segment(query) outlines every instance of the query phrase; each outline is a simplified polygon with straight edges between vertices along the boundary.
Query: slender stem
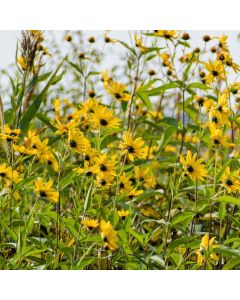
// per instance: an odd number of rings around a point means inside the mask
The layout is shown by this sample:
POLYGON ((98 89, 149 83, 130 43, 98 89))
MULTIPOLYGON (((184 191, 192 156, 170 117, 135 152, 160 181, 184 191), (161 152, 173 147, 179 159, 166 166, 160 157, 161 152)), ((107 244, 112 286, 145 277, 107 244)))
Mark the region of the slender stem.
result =
POLYGON ((132 109, 133 101, 135 94, 137 86, 138 80, 139 80, 138 76, 139 78, 139 73, 140 59, 141 55, 139 55, 137 59, 137 67, 136 74, 135 78, 134 85, 131 98, 130 102, 129 111, 127 127, 127 129, 130 129, 131 125, 132 109))
POLYGON ((181 153, 182 153, 184 141, 185 135, 185 89, 182 89, 182 130, 181 143, 178 156, 177 161, 178 162, 179 162, 181 153))

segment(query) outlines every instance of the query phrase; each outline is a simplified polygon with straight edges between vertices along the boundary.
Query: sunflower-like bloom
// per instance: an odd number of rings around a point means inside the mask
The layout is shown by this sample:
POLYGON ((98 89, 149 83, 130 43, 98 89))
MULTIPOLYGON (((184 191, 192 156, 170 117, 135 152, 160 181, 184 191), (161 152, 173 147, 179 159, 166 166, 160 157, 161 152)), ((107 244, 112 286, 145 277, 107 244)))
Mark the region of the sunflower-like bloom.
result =
POLYGON ((235 145, 236 144, 232 143, 227 142, 227 137, 225 136, 224 135, 222 130, 221 129, 217 129, 213 127, 209 127, 211 128, 211 140, 213 141, 214 145, 220 145, 224 147, 234 147, 235 145))
POLYGON ((149 51, 149 48, 143 45, 142 43, 142 39, 137 36, 137 34, 134 34, 135 43, 136 47, 138 47, 140 49, 141 53, 145 53, 149 51))
POLYGON ((132 188, 132 183, 129 176, 124 172, 120 177, 119 188, 120 192, 122 193, 126 193, 130 192, 130 191, 132 188))
POLYGON ((119 125, 120 120, 117 118, 113 116, 113 112, 112 110, 108 110, 105 106, 98 106, 94 111, 93 115, 92 113, 91 115, 91 119, 93 127, 98 129, 103 128, 119 128, 120 123, 119 125))
POLYGON ((214 106, 214 102, 215 103, 212 99, 209 99, 206 97, 195 95, 194 98, 194 100, 198 103, 199 107, 204 107, 208 113, 214 106))
POLYGON ((122 220, 126 220, 125 219, 130 213, 127 209, 126 211, 122 209, 117 211, 119 216, 122 220))
POLYGON ((240 184, 239 175, 239 171, 235 171, 231 172, 229 167, 227 167, 225 171, 221 177, 222 186, 226 189, 228 193, 230 193, 240 191, 240 184))
POLYGON ((162 37, 166 39, 174 39, 178 38, 178 34, 177 30, 154 30, 154 33, 153 31, 154 36, 162 37))
POLYGON ((51 178, 48 182, 44 182, 42 178, 39 178, 39 179, 35 181, 35 189, 34 189, 37 194, 42 198, 46 198, 50 201, 54 203, 57 203, 59 200, 59 192, 52 188, 53 182, 53 181, 51 178))
POLYGON ((122 101, 128 102, 130 100, 131 96, 126 90, 126 85, 123 84, 112 80, 108 81, 108 84, 105 85, 105 87, 108 93, 117 99, 117 100, 122 101))
POLYGON ((129 131, 124 134, 123 139, 119 146, 122 151, 121 155, 127 155, 130 161, 134 161, 135 158, 144 159, 146 158, 147 152, 147 147, 144 147, 144 141, 141 137, 137 138, 134 140, 129 131))
POLYGON ((186 158, 184 158, 181 154, 180 157, 180 161, 184 167, 184 171, 186 175, 187 175, 193 180, 204 180, 204 177, 208 176, 207 175, 207 171, 202 163, 203 159, 201 158, 197 160, 197 154, 192 155, 191 151, 188 150, 186 158))
POLYGON ((78 153, 87 153, 91 147, 89 140, 84 136, 83 132, 82 132, 78 129, 70 129, 70 131, 68 133, 68 146, 74 151, 78 153))
POLYGON ((87 228, 91 230, 98 227, 99 226, 99 222, 97 220, 93 219, 86 218, 88 219, 83 220, 81 223, 87 228))
POLYGON ((133 189, 127 194, 129 195, 127 195, 129 199, 133 199, 133 198, 142 194, 143 192, 143 190, 139 190, 133 189))
POLYGON ((205 234, 202 239, 200 245, 200 249, 196 250, 197 257, 197 261, 198 265, 202 265, 204 261, 209 261, 209 258, 214 260, 218 262, 219 258, 217 254, 213 252, 213 249, 219 247, 219 245, 213 245, 215 238, 216 237, 212 237, 209 241, 209 235, 207 234, 205 234))
POLYGON ((9 142, 15 141, 19 139, 19 134, 20 136, 21 130, 19 129, 10 129, 10 128, 7 124, 5 125, 4 126, 4 133, 2 133, 0 134, 0 138, 9 142))
POLYGON ((112 186, 114 178, 114 177, 111 173, 107 172, 99 172, 96 177, 96 184, 98 187, 102 187, 103 189, 107 189, 111 186, 112 186))
POLYGON ((11 166, 7 166, 6 162, 5 164, 4 162, 1 166, 0 164, 0 179, 8 180, 6 179, 8 179, 15 183, 19 182, 21 179, 20 175, 19 175, 18 171, 14 170, 13 170, 11 166))
POLYGON ((228 36, 226 35, 221 35, 220 37, 216 37, 219 39, 219 47, 223 50, 221 51, 229 52, 229 48, 227 42, 228 36))
POLYGON ((61 123, 61 122, 58 116, 56 116, 54 121, 50 123, 57 129, 55 132, 56 135, 63 135, 69 132, 69 131, 74 129, 77 125, 77 123, 71 120, 71 121, 65 124, 61 123))
POLYGON ((224 125, 229 123, 229 119, 228 118, 231 113, 232 115, 232 113, 229 106, 229 93, 227 92, 223 92, 225 93, 220 94, 218 98, 218 102, 217 104, 213 106, 212 110, 216 110, 216 114, 220 121, 222 125, 224 125))
POLYGON ((115 170, 116 168, 116 162, 115 157, 111 158, 105 153, 104 154, 100 154, 100 155, 95 157, 94 160, 95 164, 94 169, 95 174, 103 173, 113 176, 117 175, 116 174, 115 170))
POLYGON ((88 99, 86 102, 82 103, 80 111, 80 114, 86 118, 86 117, 90 117, 91 115, 91 114, 95 113, 96 108, 98 108, 100 106, 99 101, 98 101, 94 99, 88 99))
POLYGON ((162 53, 158 52, 158 56, 162 59, 162 63, 163 67, 168 67, 169 70, 174 70, 174 67, 170 57, 169 53, 165 52, 162 53))
POLYGON ((224 71, 223 64, 217 60, 213 61, 215 62, 211 61, 207 62, 209 63, 205 63, 205 66, 209 73, 208 74, 205 78, 206 83, 211 83, 215 81, 216 80, 224 80, 224 71))
POLYGON ((113 251, 114 250, 118 248, 117 241, 117 231, 115 231, 113 227, 109 221, 107 222, 103 220, 100 223, 100 233, 102 237, 104 242, 105 242, 105 245, 108 249, 113 251))
POLYGON ((108 31, 107 30, 104 34, 104 39, 105 43, 114 43, 112 44, 117 43, 117 40, 112 38, 108 35, 108 31))
POLYGON ((135 166, 134 169, 135 174, 135 178, 140 182, 138 183, 148 189, 153 188, 155 187, 156 183, 156 177, 154 176, 152 171, 150 167, 145 167, 147 166, 142 167, 138 166, 135 166))

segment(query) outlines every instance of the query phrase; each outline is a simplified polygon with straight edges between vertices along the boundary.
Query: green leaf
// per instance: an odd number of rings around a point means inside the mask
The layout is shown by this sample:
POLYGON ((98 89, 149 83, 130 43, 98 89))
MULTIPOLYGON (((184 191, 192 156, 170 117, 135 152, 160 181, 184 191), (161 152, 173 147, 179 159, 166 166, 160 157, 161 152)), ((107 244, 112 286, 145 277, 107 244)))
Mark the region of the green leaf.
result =
POLYGON ((195 53, 193 52, 191 57, 188 63, 188 65, 183 75, 183 81, 186 81, 188 77, 188 75, 190 71, 192 64, 194 60, 195 53))
POLYGON ((235 269, 233 268, 240 264, 240 257, 238 257, 236 258, 231 259, 224 265, 223 270, 230 270, 235 269))
POLYGON ((152 109, 152 105, 148 95, 149 94, 142 92, 139 91, 136 93, 138 97, 142 100, 146 107, 150 110, 152 109))
POLYGON ((232 249, 228 247, 224 246, 222 246, 214 248, 214 252, 222 254, 224 256, 228 256, 226 257, 231 256, 229 257, 235 256, 236 258, 236 256, 240 257, 240 250, 234 249, 232 249))
POLYGON ((87 74, 87 78, 91 76, 95 76, 101 74, 101 72, 92 72, 94 71, 90 72, 87 74))
POLYGON ((233 204, 240 206, 240 199, 236 198, 232 196, 224 195, 225 196, 220 196, 215 200, 217 201, 226 203, 233 204))
POLYGON ((46 98, 49 87, 50 87, 56 78, 56 76, 63 63, 65 60, 65 58, 64 58, 57 68, 53 75, 51 77, 46 85, 40 94, 36 97, 34 101, 22 117, 19 124, 20 129, 24 131, 29 126, 31 121, 35 116, 39 109, 43 100, 46 98))
POLYGON ((37 112, 36 117, 46 125, 52 130, 55 132, 56 130, 56 128, 52 125, 51 120, 45 115, 47 114, 38 113, 37 112))
POLYGON ((136 201, 140 201, 151 198, 152 197, 156 195, 162 194, 158 191, 149 191, 147 192, 146 192, 138 196, 136 201))
POLYGON ((161 86, 148 91, 147 92, 148 96, 155 96, 159 95, 163 93, 167 90, 177 88, 181 87, 180 86, 180 84, 176 82, 170 82, 172 83, 165 84, 161 86))
POLYGON ((188 88, 195 88, 203 90, 207 90, 211 88, 205 84, 198 82, 192 82, 194 83, 190 83, 187 87, 188 88))
POLYGON ((173 134, 177 131, 177 127, 173 126, 169 126, 164 132, 162 135, 161 139, 160 140, 160 144, 159 148, 160 150, 164 148, 169 142, 173 134))
POLYGON ((139 243, 143 244, 143 237, 140 235, 130 227, 128 230, 129 233, 135 238, 136 238, 136 239, 139 243))
POLYGON ((77 71, 83 76, 84 76, 82 71, 80 67, 76 64, 73 63, 68 60, 66 61, 77 71))
POLYGON ((74 269, 75 270, 83 270, 88 266, 91 264, 95 263, 97 259, 98 258, 92 257, 86 257, 82 259, 81 259, 74 269))
POLYGON ((92 183, 89 188, 85 199, 84 206, 84 213, 89 209, 91 205, 91 201, 92 195, 91 196, 92 188, 92 183))
POLYGON ((121 106, 124 113, 127 109, 128 103, 129 102, 124 101, 121 101, 121 106))
POLYGON ((132 48, 126 43, 119 40, 118 41, 119 43, 129 50, 136 56, 137 56, 137 55, 134 49, 132 48))
POLYGON ((76 172, 72 172, 70 173, 60 180, 62 181, 59 182, 59 186, 61 190, 62 190, 68 186, 70 184, 74 182, 74 179, 80 174, 74 173, 76 172))
POLYGON ((173 227, 178 224, 183 222, 188 223, 191 221, 195 213, 192 211, 186 211, 173 217, 171 221, 171 227, 173 227))
POLYGON ((14 184, 13 191, 14 192, 25 186, 28 182, 29 183, 34 180, 38 178, 39 177, 38 173, 37 175, 33 175, 26 178, 22 180, 15 185, 14 184))
POLYGON ((218 210, 218 215, 221 220, 223 220, 226 214, 226 205, 223 201, 221 204, 220 202, 219 212, 218 210))

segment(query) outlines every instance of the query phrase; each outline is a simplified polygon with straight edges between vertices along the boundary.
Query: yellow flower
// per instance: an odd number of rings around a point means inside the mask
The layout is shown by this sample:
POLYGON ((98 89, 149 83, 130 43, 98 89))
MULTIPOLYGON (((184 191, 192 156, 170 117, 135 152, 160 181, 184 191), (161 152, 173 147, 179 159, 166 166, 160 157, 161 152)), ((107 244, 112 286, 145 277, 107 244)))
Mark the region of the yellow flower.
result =
POLYGON ((181 155, 180 156, 180 160, 183 166, 184 166, 184 170, 185 174, 189 176, 192 180, 204 180, 204 176, 205 178, 207 175, 207 171, 202 164, 203 159, 201 158, 197 160, 197 154, 192 155, 191 151, 188 150, 187 154, 186 159, 181 155))
POLYGON ((53 182, 53 181, 51 178, 48 182, 44 182, 42 178, 39 178, 39 179, 35 181, 35 192, 42 198, 46 198, 51 201, 51 202, 56 203, 59 201, 59 192, 58 192, 52 188, 53 182))
POLYGON ((110 80, 105 86, 106 89, 108 93, 116 98, 117 100, 122 101, 128 102, 130 100, 131 96, 126 90, 126 86, 124 84, 114 81, 110 80))
POLYGON ((127 196, 128 196, 129 199, 133 199, 133 198, 142 194, 143 192, 143 190, 138 190, 134 189, 130 191, 127 196))
POLYGON ((73 129, 75 129, 73 128, 77 126, 77 123, 71 120, 71 121, 66 124, 61 123, 59 118, 60 117, 56 116, 55 121, 51 122, 53 126, 57 129, 55 132, 56 135, 65 135, 63 134, 68 133, 69 130, 73 129))
POLYGON ((125 219, 130 213, 128 210, 126 211, 122 209, 117 211, 119 212, 118 213, 119 217, 121 217, 122 220, 126 220, 125 219))
POLYGON ((91 147, 89 140, 85 137, 84 136, 83 132, 82 132, 78 129, 70 129, 68 133, 68 146, 74 151, 78 153, 84 153, 88 152, 91 147))
POLYGON ((108 188, 113 184, 114 176, 113 177, 112 172, 99 172, 96 177, 96 185, 103 188, 103 189, 107 189, 108 188))
POLYGON ((206 83, 211 83, 215 81, 213 80, 224 80, 224 71, 222 63, 217 60, 213 61, 215 62, 210 61, 207 63, 205 63, 205 66, 209 73, 208 74, 205 78, 206 83))
POLYGON ((119 188, 121 193, 128 193, 132 188, 131 183, 132 185, 132 183, 129 176, 124 172, 120 177, 120 179, 119 188))
POLYGON ((21 130, 19 129, 10 129, 10 128, 7 124, 5 125, 4 126, 4 133, 2 133, 0 134, 0 138, 9 142, 16 141, 18 138, 19 140, 19 134, 20 136, 21 130))
POLYGON ((231 111, 229 107, 229 103, 228 98, 229 100, 229 94, 226 92, 225 92, 219 95, 217 104, 215 104, 212 108, 210 112, 210 117, 211 115, 213 110, 215 111, 214 114, 219 120, 221 124, 222 125, 230 123, 228 118, 231 113, 231 111))
POLYGON ((58 117, 60 114, 60 110, 61 102, 59 98, 55 98, 54 101, 54 105, 53 103, 54 107, 54 112, 58 117))
POLYGON ((202 239, 200 245, 200 249, 196 250, 197 257, 197 261, 198 265, 202 265, 204 261, 209 261, 209 258, 214 259, 212 260, 218 261, 219 259, 218 255, 212 251, 214 250, 212 249, 219 247, 219 245, 213 245, 215 238, 216 237, 214 237, 209 240, 209 235, 207 234, 205 234, 202 239))
POLYGON ((156 179, 155 175, 154 177, 150 168, 145 166, 144 167, 136 166, 134 168, 135 175, 135 178, 138 179, 140 185, 144 185, 143 186, 148 189, 153 188, 154 188, 156 184, 156 179))
POLYGON ((98 101, 94 99, 88 99, 86 102, 82 103, 80 111, 80 114, 84 116, 85 117, 90 117, 92 113, 94 113, 96 109, 96 108, 100 106, 99 101, 98 101))
POLYGON ((222 131, 221 129, 217 129, 213 127, 209 127, 211 128, 211 139, 215 145, 220 145, 224 147, 233 147, 236 145, 233 143, 228 143, 227 140, 226 136, 224 136, 222 131))
POLYGON ((138 34, 134 34, 134 36, 136 47, 138 47, 140 49, 141 53, 144 53, 148 52, 149 48, 145 46, 143 46, 142 41, 143 40, 136 35, 138 34))
POLYGON ((117 40, 110 37, 107 33, 107 30, 104 34, 104 41, 107 43, 117 43, 117 40))
POLYGON ((219 41, 219 47, 224 51, 229 52, 229 50, 227 42, 228 36, 224 35, 220 35, 222 36, 218 37, 219 41))
POLYGON ((111 160, 110 158, 105 152, 104 154, 100 154, 100 155, 94 158, 95 164, 94 169, 96 174, 103 173, 107 173, 108 175, 115 176, 116 174, 115 170, 116 168, 116 162, 114 156, 111 160))
POLYGON ((18 171, 14 170, 13 170, 11 166, 7 166, 6 162, 5 164, 4 162, 1 166, 0 164, 0 179, 4 179, 4 180, 8 179, 15 183, 19 182, 21 179, 20 175, 19 175, 18 171))
POLYGON ((237 171, 231 172, 229 167, 227 167, 224 173, 221 177, 222 186, 226 189, 228 193, 230 193, 240 191, 240 190, 239 171, 237 171))
POLYGON ((81 223, 86 227, 91 230, 98 227, 99 226, 99 222, 97 220, 93 219, 86 218, 88 219, 83 220, 81 223))
POLYGON ((103 220, 100 223, 100 232, 104 242, 105 242, 105 245, 108 249, 113 251, 114 250, 118 248, 117 241, 117 233, 114 229, 110 222, 109 221, 107 222, 103 220))
POLYGON ((117 118, 113 116, 113 112, 112 110, 108 110, 105 106, 97 106, 93 114, 91 114, 91 119, 93 127, 96 128, 100 129, 101 128, 118 128, 120 124, 119 125, 120 120, 117 118))
POLYGON ((147 152, 147 147, 143 147, 144 145, 144 141, 141 137, 137 138, 134 140, 129 131, 125 133, 123 137, 123 141, 120 144, 120 148, 122 151, 121 155, 127 155, 130 161, 134 161, 135 158, 144 159, 146 158, 147 152))
POLYGON ((169 39, 173 38, 174 39, 178 38, 177 30, 154 30, 154 33, 152 33, 156 36, 160 37, 164 37, 165 39, 169 39))
POLYGON ((28 67, 28 66, 24 57, 22 56, 20 56, 17 60, 18 63, 21 67, 23 71, 26 71, 28 67))

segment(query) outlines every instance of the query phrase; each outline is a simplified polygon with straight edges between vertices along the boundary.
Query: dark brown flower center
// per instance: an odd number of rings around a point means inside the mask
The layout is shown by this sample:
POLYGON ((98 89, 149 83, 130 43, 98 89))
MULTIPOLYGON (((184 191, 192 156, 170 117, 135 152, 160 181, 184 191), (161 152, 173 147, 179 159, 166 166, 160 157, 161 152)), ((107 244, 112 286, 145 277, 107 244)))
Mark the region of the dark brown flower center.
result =
POLYGON ((77 142, 74 140, 70 140, 69 143, 70 147, 75 148, 77 147, 77 142))
POLYGON ((118 99, 122 98, 120 97, 122 96, 118 93, 115 93, 115 97, 118 99))
POLYGON ((46 197, 47 196, 46 192, 41 190, 39 193, 41 197, 46 197))
POLYGON ((192 173, 194 169, 193 168, 191 165, 187 165, 187 167, 186 168, 189 173, 192 173))
POLYGON ((212 72, 213 77, 214 76, 218 76, 219 75, 218 71, 214 70, 212 72))
POLYGON ((127 149, 129 153, 134 153, 135 152, 133 147, 132 146, 128 146, 127 149))
POLYGON ((227 186, 232 186, 233 184, 232 180, 228 179, 225 181, 225 182, 227 186))
POLYGON ((104 119, 100 119, 100 125, 105 126, 109 123, 104 119))
POLYGON ((99 164, 101 165, 99 167, 102 172, 103 172, 107 171, 107 167, 103 164, 99 164))

